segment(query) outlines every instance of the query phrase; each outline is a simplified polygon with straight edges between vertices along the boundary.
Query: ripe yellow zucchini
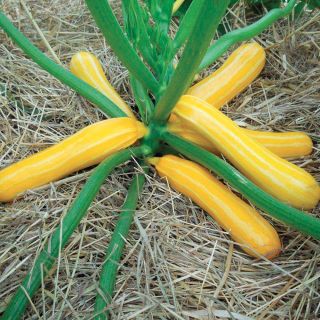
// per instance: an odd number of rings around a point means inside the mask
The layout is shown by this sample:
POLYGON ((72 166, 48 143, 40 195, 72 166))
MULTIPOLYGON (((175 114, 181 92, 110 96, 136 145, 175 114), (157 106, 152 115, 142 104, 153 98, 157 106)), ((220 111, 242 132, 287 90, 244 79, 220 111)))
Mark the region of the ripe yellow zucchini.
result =
POLYGON ((225 186, 210 174, 210 172, 199 165, 190 161, 171 155, 167 155, 160 158, 151 158, 148 161, 155 166, 157 171, 161 177, 166 177, 170 185, 176 190, 189 197, 215 219, 224 230, 228 231, 233 239, 241 245, 243 250, 254 257, 264 256, 270 259, 276 257, 279 253, 281 249, 281 244, 277 233, 273 227, 253 208, 239 198, 234 194, 225 186))
POLYGON ((314 208, 318 202, 320 197, 320 189, 318 184, 312 176, 304 170, 293 164, 277 156, 245 134, 242 131, 232 120, 206 102, 196 97, 190 96, 183 96, 173 110, 174 114, 177 116, 188 126, 211 142, 217 149, 245 175, 256 184, 267 192, 280 200, 298 208, 309 209, 314 208))
POLYGON ((265 64, 266 58, 264 49, 256 42, 245 44, 236 49, 219 69, 198 83, 193 86, 187 91, 187 95, 192 95, 200 98, 206 101, 216 108, 219 109, 225 104, 231 100, 253 82, 254 79, 259 75, 265 64))
MULTIPOLYGON (((256 43, 249 43, 241 46, 233 52, 223 65, 216 71, 189 89, 187 94, 199 97, 200 99, 205 100, 213 106, 218 109, 228 102, 248 86, 259 74, 263 68, 265 63, 265 53, 263 47, 256 43)), ((242 129, 246 134, 279 156, 285 158, 294 158, 309 155, 312 151, 312 141, 305 133, 301 132, 279 133, 265 132, 242 129)), ((193 131, 192 129, 180 124, 174 116, 170 116, 169 130, 174 133, 212 152, 217 152, 217 149, 207 140, 202 136, 193 131)))
POLYGON ((253 139, 277 155, 284 158, 296 158, 307 155, 311 154, 313 146, 312 140, 306 133, 302 132, 265 132, 253 130, 246 129, 242 128, 241 131, 249 137, 253 139))
MULTIPOLYGON (((309 136, 303 132, 266 132, 251 130, 240 128, 242 132, 248 136, 280 157, 285 158, 300 158, 298 157, 309 155, 312 151, 313 144, 309 136)), ((169 122, 169 131, 182 137, 189 141, 190 141, 209 151, 217 154, 219 152, 211 142, 203 136, 198 133, 184 123, 181 122, 176 116, 172 115, 169 122)))
POLYGON ((147 129, 139 122, 130 118, 117 118, 102 121, 89 126, 59 143, 49 148, 37 153, 6 168, 0 171, 0 201, 4 202, 11 201, 18 195, 29 189, 37 187, 59 179, 79 170, 99 163, 108 156, 117 151, 125 148, 133 144, 140 138, 145 135, 147 129))
POLYGON ((130 117, 135 118, 134 114, 130 108, 126 103, 118 94, 109 82, 106 77, 102 67, 99 61, 93 54, 86 52, 79 52, 73 56, 70 65, 70 71, 75 75, 98 90, 106 96, 111 100, 123 111, 130 117))

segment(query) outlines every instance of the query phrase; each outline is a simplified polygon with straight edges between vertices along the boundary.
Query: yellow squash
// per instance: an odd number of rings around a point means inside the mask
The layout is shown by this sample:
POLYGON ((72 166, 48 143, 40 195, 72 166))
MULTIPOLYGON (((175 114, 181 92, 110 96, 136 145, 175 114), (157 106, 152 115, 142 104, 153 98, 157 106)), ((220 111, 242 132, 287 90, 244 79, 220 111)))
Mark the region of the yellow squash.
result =
POLYGON ((147 161, 153 164, 161 177, 166 177, 170 185, 176 190, 189 197, 215 219, 223 229, 229 232, 232 238, 242 246, 243 250, 253 256, 257 257, 264 256, 270 259, 276 257, 279 253, 281 249, 281 244, 277 233, 273 227, 254 209, 235 195, 225 186, 210 174, 211 173, 199 165, 172 155, 167 155, 160 158, 152 158, 147 161))
POLYGON ((133 144, 146 133, 146 129, 142 123, 130 118, 116 118, 102 121, 89 126, 59 143, 49 148, 37 153, 6 168, 0 171, 0 201, 4 202, 11 201, 18 195, 29 189, 37 187, 59 179, 79 170, 99 163, 108 156, 117 151, 125 148, 133 144))
POLYGON ((130 117, 135 118, 133 113, 130 108, 125 102, 118 94, 112 86, 107 79, 105 75, 102 67, 99 61, 93 54, 86 52, 79 52, 73 56, 70 65, 70 71, 75 75, 92 86, 96 89, 101 92, 105 95, 111 100, 123 111, 130 117))
MULTIPOLYGON (((277 155, 283 158, 300 158, 298 157, 309 155, 312 151, 313 144, 309 136, 303 132, 265 132, 245 129, 241 128, 242 132, 277 155)), ((170 118, 169 127, 168 125, 169 131, 182 137, 189 141, 190 141, 211 152, 215 153, 219 153, 218 151, 211 142, 188 126, 180 121, 176 116, 172 115, 170 118)))
MULTIPOLYGON (((227 103, 248 86, 259 75, 265 64, 265 53, 263 47, 256 43, 249 43, 241 46, 233 52, 223 65, 216 71, 189 89, 187 94, 199 97, 200 99, 205 100, 219 110, 223 105, 227 103)), ((279 133, 255 131, 242 129, 246 134, 279 156, 285 158, 294 158, 309 155, 312 151, 312 141, 305 133, 301 132, 279 133)), ((174 133, 212 152, 217 152, 213 145, 202 136, 192 130, 179 122, 176 117, 172 116, 170 118, 169 130, 174 133)))
POLYGON ((206 101, 216 108, 219 109, 247 87, 261 72, 265 64, 266 58, 264 49, 257 43, 253 42, 253 43, 244 44, 234 51, 221 67, 210 75, 190 88, 187 93, 187 95, 192 95, 200 98, 206 101))
POLYGON ((297 158, 311 154, 313 146, 312 140, 306 133, 302 132, 265 132, 253 130, 245 129, 242 128, 241 131, 245 134, 277 155, 284 158, 297 158))
POLYGON ((256 142, 248 136, 229 118, 206 102, 196 97, 190 96, 183 96, 173 110, 174 114, 177 116, 188 126, 211 142, 217 150, 221 153, 252 181, 267 192, 277 198, 295 207, 306 209, 314 208, 318 202, 320 197, 320 189, 318 184, 312 176, 304 170, 293 164, 279 157, 266 148, 256 142))

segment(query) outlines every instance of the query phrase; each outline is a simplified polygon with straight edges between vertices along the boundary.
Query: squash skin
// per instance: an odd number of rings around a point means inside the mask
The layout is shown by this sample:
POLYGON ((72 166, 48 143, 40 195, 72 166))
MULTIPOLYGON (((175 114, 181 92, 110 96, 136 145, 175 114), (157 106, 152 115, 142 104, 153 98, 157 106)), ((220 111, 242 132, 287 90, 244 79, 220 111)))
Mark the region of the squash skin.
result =
MULTIPOLYGON (((240 128, 242 132, 280 157, 285 158, 292 159, 310 155, 312 151, 313 145, 312 141, 306 133, 302 132, 265 132, 240 128)), ((176 116, 172 115, 169 122, 168 129, 169 131, 182 137, 189 141, 194 143, 207 150, 218 155, 219 151, 214 147, 212 143, 203 136, 200 135, 189 127, 182 123, 176 116)))
POLYGON ((0 202, 8 202, 13 200, 20 194, 29 189, 35 188, 60 179, 72 173, 84 168, 97 164, 110 155, 133 144, 147 132, 147 129, 139 122, 130 118, 116 118, 98 122, 83 129, 57 144, 7 167, 0 171, 0 202))
MULTIPOLYGON (((187 95, 193 95, 209 103, 215 108, 220 109, 242 91, 251 84, 254 79, 259 75, 265 65, 266 57, 264 48, 255 42, 242 45, 238 48, 230 55, 222 66, 210 75, 199 82, 188 90, 187 95)), ((308 135, 302 132, 277 133, 257 131, 241 129, 246 134, 279 156, 285 158, 296 158, 311 154, 313 145, 312 141, 308 135)), ((208 141, 203 136, 199 135, 190 128, 180 124, 176 117, 172 115, 169 121, 169 130, 213 153, 218 153, 218 150, 208 141)))
POLYGON ((278 235, 276 231, 256 210, 236 196, 224 185, 211 175, 209 171, 195 163, 172 155, 167 155, 160 158, 152 158, 148 161, 154 165, 160 176, 166 178, 172 188, 180 192, 190 198, 203 209, 214 218, 223 229, 230 233, 231 237, 240 244, 243 250, 253 257, 259 257, 263 256, 269 259, 275 258, 281 252, 281 243, 278 235))
POLYGON ((98 90, 106 96, 111 100, 123 111, 131 118, 135 118, 134 114, 130 108, 126 103, 119 95, 107 79, 104 72, 102 67, 98 59, 92 54, 88 52, 77 52, 72 58, 70 64, 70 71, 75 75, 98 90))
POLYGON ((265 132, 241 128, 244 134, 253 139, 280 157, 285 158, 298 158, 304 156, 310 155, 312 152, 313 144, 311 139, 306 133, 297 131, 295 132, 265 132))
POLYGON ((317 204, 320 197, 320 189, 318 184, 312 176, 304 170, 293 164, 279 157, 243 133, 241 129, 229 118, 206 102, 198 98, 191 96, 183 96, 173 110, 174 114, 177 116, 188 126, 211 142, 219 151, 245 175, 258 186, 276 198, 295 207, 305 209, 313 209, 317 204))
POLYGON ((186 94, 198 97, 209 103, 216 108, 219 109, 250 85, 253 81, 260 73, 265 65, 266 59, 265 51, 262 46, 255 42, 242 45, 233 52, 219 69, 190 88, 186 94))

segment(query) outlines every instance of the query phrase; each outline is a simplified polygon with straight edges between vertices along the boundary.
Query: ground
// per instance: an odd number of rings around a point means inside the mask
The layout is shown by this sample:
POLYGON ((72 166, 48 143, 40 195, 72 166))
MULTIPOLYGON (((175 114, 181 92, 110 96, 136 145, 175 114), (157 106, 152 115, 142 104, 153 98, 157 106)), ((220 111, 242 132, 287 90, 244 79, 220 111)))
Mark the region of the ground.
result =
MULTIPOLYGON (((267 217, 277 229, 284 247, 279 257, 272 261, 252 259, 242 251, 216 223, 188 199, 171 189, 166 182, 150 171, 128 239, 117 279, 116 293, 111 306, 112 319, 320 319, 319 266, 320 257, 319 242, 298 233, 267 217)), ((223 108, 225 112, 240 125, 253 129, 282 131, 301 130, 309 133, 315 143, 312 155, 293 162, 308 170, 319 182, 320 178, 320 106, 320 11, 306 14, 294 23, 284 18, 255 39, 267 49, 267 64, 260 77, 245 91, 223 108)), ((92 105, 36 66, 0 30, 0 167, 4 167, 63 139, 89 124, 104 118, 92 105)), ((57 267, 44 282, 42 287, 23 319, 89 319, 92 314, 99 273, 105 252, 133 170, 119 168, 107 180, 89 212, 60 256, 57 267)), ((36 256, 81 188, 91 171, 85 170, 59 181, 27 193, 13 203, 0 205, 0 312, 4 310, 6 304, 32 265, 36 256)), ((72 55, 81 50, 90 50, 102 61, 111 82, 128 103, 134 104, 129 88, 128 73, 113 55, 88 13, 83 0, 28 1, 4 0, 1 7, 21 31, 52 58, 67 67, 72 55), (32 24, 37 23, 41 32, 32 24)), ((232 28, 240 27, 256 18, 248 13, 245 17, 242 3, 232 11, 232 28)), ((120 13, 119 1, 114 1, 115 10, 120 13)), ((207 73, 221 65, 222 58, 207 73)), ((319 206, 312 213, 320 217, 319 206)), ((172 31, 178 26, 173 22, 172 31)))

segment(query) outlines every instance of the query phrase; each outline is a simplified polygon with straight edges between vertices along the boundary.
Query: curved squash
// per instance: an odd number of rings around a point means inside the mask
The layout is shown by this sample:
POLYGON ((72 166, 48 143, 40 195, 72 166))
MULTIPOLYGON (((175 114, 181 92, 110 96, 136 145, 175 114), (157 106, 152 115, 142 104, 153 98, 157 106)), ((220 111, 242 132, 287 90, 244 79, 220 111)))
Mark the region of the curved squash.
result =
POLYGON ((57 144, 16 163, 0 171, 0 201, 4 202, 11 201, 18 195, 29 189, 41 186, 53 181, 57 180, 81 169, 97 164, 110 155, 133 144, 146 133, 146 128, 139 122, 130 118, 117 118, 102 121, 89 126, 57 144))
POLYGON ((253 208, 239 198, 234 194, 224 185, 211 175, 209 171, 195 163, 172 155, 167 155, 160 158, 152 158, 148 160, 154 166, 161 177, 166 177, 170 185, 176 190, 189 197, 215 219, 222 228, 230 233, 231 237, 242 246, 243 250, 252 256, 257 257, 265 256, 270 259, 276 257, 279 253, 281 249, 281 244, 277 233, 273 227, 253 208))
POLYGON ((198 98, 191 96, 183 96, 175 107, 173 111, 185 124, 191 127, 195 131, 206 138, 231 162, 245 175, 262 189, 280 200, 298 208, 309 209, 314 208, 318 202, 320 197, 320 189, 318 184, 312 176, 304 170, 293 164, 279 157, 250 138, 229 118, 206 102, 198 98))
MULTIPOLYGON (((213 106, 218 109, 227 103, 248 86, 259 74, 263 68, 265 63, 265 53, 263 47, 256 43, 252 42, 241 46, 232 53, 222 66, 210 75, 189 89, 187 94, 199 97, 200 99, 205 100, 213 106)), ((312 142, 308 135, 302 132, 279 133, 255 131, 251 130, 241 129, 246 134, 279 156, 285 158, 295 158, 308 155, 312 152, 312 142)), ((202 136, 193 131, 191 128, 186 128, 185 124, 182 126, 174 116, 170 116, 169 130, 174 133, 212 152, 217 152, 213 145, 202 136)))
POLYGON ((302 132, 265 132, 241 128, 242 132, 277 155, 284 158, 298 158, 302 156, 306 156, 311 154, 313 146, 312 140, 306 133, 302 132))
POLYGON ((88 52, 79 52, 73 56, 70 63, 70 71, 75 75, 101 92, 111 100, 123 111, 131 118, 135 118, 134 114, 130 108, 126 103, 119 95, 109 82, 106 77, 102 67, 98 59, 92 54, 88 52))
MULTIPOLYGON (((284 158, 297 158, 308 155, 312 152, 313 144, 311 139, 305 132, 267 132, 239 128, 242 132, 278 156, 284 158)), ((176 116, 171 115, 168 127, 169 131, 182 137, 192 142, 209 151, 217 154, 219 152, 210 141, 180 121, 176 116)))
POLYGON ((266 57, 265 52, 262 46, 255 42, 242 45, 232 53, 221 67, 210 75, 193 86, 187 91, 187 95, 192 95, 201 98, 216 108, 219 109, 247 87, 260 73, 265 65, 266 57))

